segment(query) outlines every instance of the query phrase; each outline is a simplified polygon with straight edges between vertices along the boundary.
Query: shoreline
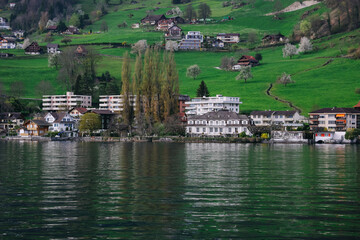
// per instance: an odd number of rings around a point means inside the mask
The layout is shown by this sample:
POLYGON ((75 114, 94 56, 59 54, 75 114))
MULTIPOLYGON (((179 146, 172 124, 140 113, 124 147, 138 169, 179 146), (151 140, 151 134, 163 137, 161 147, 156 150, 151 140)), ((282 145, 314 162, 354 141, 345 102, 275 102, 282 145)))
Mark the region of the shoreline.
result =
POLYGON ((102 137, 86 137, 64 138, 37 137, 30 137, 32 138, 24 137, 19 137, 10 137, 0 138, 0 141, 9 141, 30 142, 34 141, 39 142, 56 142, 60 141, 65 142, 104 142, 102 143, 111 142, 141 142, 164 143, 250 143, 257 144, 255 143, 272 144, 302 144, 306 145, 319 144, 359 144, 359 141, 352 141, 348 140, 340 142, 329 142, 317 143, 312 139, 306 139, 295 141, 282 140, 276 139, 262 139, 259 137, 249 138, 212 138, 180 137, 176 136, 162 137, 102 137))

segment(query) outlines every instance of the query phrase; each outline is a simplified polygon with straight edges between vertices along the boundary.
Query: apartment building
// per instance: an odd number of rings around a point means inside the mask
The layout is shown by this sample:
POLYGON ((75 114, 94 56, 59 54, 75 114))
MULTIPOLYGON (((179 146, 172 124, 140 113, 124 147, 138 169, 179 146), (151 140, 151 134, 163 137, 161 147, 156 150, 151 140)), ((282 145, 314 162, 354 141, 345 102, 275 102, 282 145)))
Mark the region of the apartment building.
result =
POLYGON ((203 41, 203 36, 200 31, 189 31, 185 37, 185 39, 190 40, 200 40, 201 44, 203 41))
POLYGON ((325 128, 329 131, 346 131, 347 129, 360 128, 360 110, 352 108, 324 108, 309 113, 310 117, 310 129, 315 130, 315 131, 321 128, 325 128))
POLYGON ((225 43, 238 43, 240 40, 240 34, 236 33, 219 33, 216 38, 219 40, 223 41, 225 43))
POLYGON ((51 111, 68 110, 75 107, 79 107, 86 108, 91 107, 92 103, 92 98, 91 96, 81 95, 76 95, 75 96, 73 92, 66 92, 66 95, 44 95, 42 100, 43 110, 46 111, 51 111))
POLYGON ((302 126, 302 123, 307 121, 305 117, 301 116, 297 111, 273 111, 267 110, 269 111, 254 111, 250 113, 250 116, 256 126, 261 126, 280 125, 287 126, 291 127, 302 126))
MULTIPOLYGON (((123 103, 124 103, 123 99, 123 95, 100 95, 99 98, 99 109, 102 110, 109 110, 113 112, 121 112, 123 109, 123 103)), ((135 110, 135 107, 136 95, 130 95, 130 106, 132 106, 135 110)))
POLYGON ((239 113, 240 104, 242 104, 239 97, 228 97, 220 95, 216 95, 216 97, 204 97, 194 98, 190 101, 184 103, 189 106, 186 106, 186 111, 187 115, 201 115, 214 111, 218 111, 222 109, 226 109, 232 112, 239 113))

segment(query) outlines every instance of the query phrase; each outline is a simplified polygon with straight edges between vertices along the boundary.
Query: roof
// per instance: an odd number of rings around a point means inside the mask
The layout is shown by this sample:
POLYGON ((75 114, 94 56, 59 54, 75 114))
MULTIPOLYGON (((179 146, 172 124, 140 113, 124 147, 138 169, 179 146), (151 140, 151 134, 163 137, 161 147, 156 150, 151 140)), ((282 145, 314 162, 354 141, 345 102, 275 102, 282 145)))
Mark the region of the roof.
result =
POLYGON ((142 21, 158 21, 162 19, 166 19, 166 18, 163 14, 161 15, 148 15, 141 20, 142 21))
POLYGON ((278 39, 286 37, 285 36, 281 34, 270 34, 272 35, 267 35, 262 38, 264 39, 278 39))
POLYGON ((240 34, 238 33, 220 33, 216 35, 219 36, 226 36, 224 37, 229 36, 238 36, 239 38, 240 34))
POLYGON ((243 55, 239 60, 239 61, 242 60, 253 60, 257 61, 255 58, 255 57, 248 55, 243 55))
POLYGON ((63 118, 69 113, 66 112, 52 112, 50 113, 55 119, 54 123, 58 123, 62 122, 63 118))
POLYGON ((71 111, 70 112, 74 110, 76 110, 80 113, 83 114, 89 111, 89 110, 85 108, 78 107, 76 108, 71 109, 71 111))
POLYGON ((48 45, 47 43, 47 48, 59 48, 59 46, 60 45, 56 44, 49 43, 48 45))
POLYGON ((36 125, 41 126, 51 126, 51 124, 50 124, 44 120, 40 120, 36 119, 34 120, 30 120, 30 121, 35 123, 36 125))
POLYGON ((240 115, 235 112, 230 111, 226 109, 221 109, 223 110, 209 112, 203 115, 190 115, 188 118, 188 120, 217 120, 240 119, 247 119, 248 121, 248 117, 245 115, 240 115))
POLYGON ((91 110, 91 112, 101 115, 114 115, 114 113, 109 110, 102 110, 94 109, 96 110, 91 110))
POLYGON ((360 111, 353 108, 323 108, 318 110, 308 113, 310 114, 323 113, 356 113, 360 114, 360 111))
POLYGON ((4 113, 0 113, 0 119, 8 120, 19 119, 23 119, 23 117, 21 113, 19 112, 2 112, 4 113))
POLYGON ((256 115, 260 116, 264 116, 279 115, 292 116, 296 113, 298 112, 294 111, 253 111, 249 114, 252 116, 256 116, 256 115))
POLYGON ((358 104, 355 105, 354 108, 360 108, 360 102, 359 100, 358 104))

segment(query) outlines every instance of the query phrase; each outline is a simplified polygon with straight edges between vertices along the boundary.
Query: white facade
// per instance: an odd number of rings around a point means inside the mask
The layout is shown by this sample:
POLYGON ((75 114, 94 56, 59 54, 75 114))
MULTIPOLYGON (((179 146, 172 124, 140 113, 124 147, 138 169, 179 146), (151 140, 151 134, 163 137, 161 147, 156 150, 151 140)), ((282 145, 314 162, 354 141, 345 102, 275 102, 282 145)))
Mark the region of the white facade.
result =
POLYGON ((81 95, 76 95, 75 96, 73 92, 67 92, 66 95, 44 95, 42 100, 43 102, 43 110, 46 111, 50 111, 67 110, 76 107, 82 107, 86 108, 91 107, 92 102, 92 98, 91 96, 81 95))
POLYGON ((237 136, 244 131, 248 136, 252 135, 248 128, 250 125, 250 120, 247 116, 243 115, 239 115, 234 112, 230 112, 226 110, 222 110, 217 112, 211 112, 204 115, 200 115, 190 116, 187 123, 186 130, 186 134, 193 136, 208 136, 212 137, 221 136, 237 136))
POLYGON ((239 113, 239 105, 242 104, 239 97, 227 97, 220 95, 216 95, 216 97, 208 97, 194 98, 190 101, 184 103, 189 106, 185 107, 186 111, 186 115, 201 115, 205 114, 209 112, 216 111, 223 109, 226 109, 233 112, 238 113, 239 113))
POLYGON ((14 41, 9 40, 5 39, 1 39, 0 37, 0 49, 15 49, 16 47, 16 42, 14 41))
POLYGON ((310 129, 321 128, 325 128, 329 131, 345 131, 349 129, 360 128, 360 111, 355 109, 347 108, 325 108, 309 113, 310 117, 310 129))
POLYGON ((300 115, 298 112, 294 111, 253 111, 250 115, 253 121, 256 126, 269 126, 273 124, 278 125, 282 125, 292 127, 290 126, 295 126, 297 127, 299 123, 307 122, 306 118, 300 115))
POLYGON ((238 43, 240 40, 240 36, 241 35, 232 33, 228 34, 224 33, 220 33, 217 35, 217 39, 221 40, 225 43, 238 43))
MULTIPOLYGON (((121 112, 123 109, 123 95, 101 95, 99 101, 99 109, 102 110, 109 110, 113 112, 121 112)), ((129 96, 130 100, 130 106, 134 108, 135 108, 136 95, 131 95, 129 96)))
POLYGON ((60 132, 69 131, 73 131, 75 127, 75 122, 73 118, 70 114, 66 113, 58 113, 52 114, 54 113, 48 113, 44 118, 47 123, 53 124, 49 127, 49 131, 56 131, 60 132))
POLYGON ((188 40, 193 40, 195 39, 200 40, 201 44, 203 41, 203 34, 202 36, 201 32, 197 31, 189 31, 187 35, 184 37, 188 40))

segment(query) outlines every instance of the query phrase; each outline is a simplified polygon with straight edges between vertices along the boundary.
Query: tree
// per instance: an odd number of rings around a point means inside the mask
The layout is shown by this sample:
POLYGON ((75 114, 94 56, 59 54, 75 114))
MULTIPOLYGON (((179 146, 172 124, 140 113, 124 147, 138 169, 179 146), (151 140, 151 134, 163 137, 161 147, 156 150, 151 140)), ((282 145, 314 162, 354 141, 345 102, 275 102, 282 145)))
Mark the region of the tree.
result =
POLYGON ((301 33, 305 35, 305 36, 309 36, 311 31, 311 24, 308 20, 304 20, 302 21, 301 21, 300 25, 300 29, 301 33))
POLYGON ((262 59, 262 54, 261 53, 257 53, 255 54, 255 58, 257 61, 261 61, 262 59))
POLYGON ((134 44, 131 48, 132 48, 132 53, 141 54, 139 53, 144 54, 148 46, 147 44, 147 40, 140 40, 134 44))
POLYGON ((293 56, 297 54, 297 50, 296 46, 293 45, 289 43, 287 43, 282 50, 283 54, 283 56, 284 58, 290 56, 290 60, 292 57, 293 56))
POLYGON ((67 45, 69 43, 72 41, 70 38, 66 37, 62 39, 61 42, 67 45))
POLYGON ((75 14, 75 12, 71 17, 69 21, 69 24, 72 26, 79 27, 80 25, 80 19, 78 15, 79 14, 75 14))
POLYGON ((306 37, 302 37, 300 41, 300 44, 298 50, 299 53, 312 51, 313 47, 311 41, 306 37))
POLYGON ((176 41, 172 41, 170 40, 166 42, 165 49, 168 51, 178 51, 178 43, 176 41))
POLYGON ((356 94, 360 94, 360 88, 356 88, 355 92, 356 94))
POLYGON ((201 3, 199 6, 198 13, 199 17, 203 19, 204 21, 205 24, 206 22, 206 18, 210 17, 211 15, 211 10, 209 6, 205 3, 201 3))
POLYGON ((50 68, 55 67, 56 71, 57 70, 59 65, 60 65, 59 59, 60 57, 60 53, 49 53, 48 58, 48 67, 50 68))
POLYGON ((137 122, 139 122, 141 117, 142 110, 140 92, 141 94, 141 82, 143 77, 142 58, 141 53, 136 56, 135 69, 135 70, 133 78, 133 94, 136 95, 135 106, 135 117, 137 122))
POLYGON ((79 74, 80 74, 81 67, 81 63, 77 57, 75 53, 75 48, 73 47, 69 47, 64 49, 60 56, 59 61, 61 68, 58 75, 58 79, 66 84, 67 91, 71 91, 79 74))
POLYGON ((228 70, 227 71, 231 70, 234 65, 235 65, 236 61, 237 60, 233 57, 226 57, 226 56, 221 59, 221 63, 220 68, 224 70, 228 70))
POLYGON ((198 97, 204 97, 202 96, 209 97, 210 95, 208 89, 204 81, 201 81, 201 82, 197 90, 196 95, 198 97))
POLYGON ((67 27, 63 21, 60 21, 57 28, 59 32, 62 32, 66 31, 67 27))
POLYGON ((193 78, 195 80, 197 76, 201 73, 201 71, 198 65, 193 65, 189 67, 188 66, 186 76, 189 77, 193 78))
POLYGON ((95 129, 96 130, 97 130, 101 128, 101 118, 98 114, 94 113, 87 113, 82 116, 81 115, 79 129, 82 132, 90 132, 91 135, 95 129))
POLYGON ((278 78, 277 82, 284 85, 286 88, 286 85, 290 83, 294 83, 295 82, 291 79, 291 75, 290 74, 286 74, 285 72, 278 78))
POLYGON ((282 9, 283 9, 283 6, 280 0, 275 0, 273 7, 273 12, 276 14, 273 16, 277 17, 277 16, 282 9))
POLYGON ((44 95, 50 95, 54 93, 54 88, 50 82, 48 81, 42 80, 36 85, 35 89, 36 95, 42 97, 44 95))
POLYGON ((256 32, 253 31, 249 33, 248 36, 248 42, 252 44, 254 44, 256 42, 257 36, 256 32))
POLYGON ((191 21, 196 18, 196 12, 192 5, 193 4, 189 4, 185 9, 184 17, 188 19, 190 21, 191 21))
POLYGON ((130 58, 128 52, 125 52, 123 57, 122 74, 121 72, 122 80, 122 88, 121 95, 122 93, 123 103, 122 118, 125 125, 130 125, 131 121, 131 115, 130 96, 130 79, 131 73, 130 58))
POLYGON ((360 129, 351 129, 347 131, 346 130, 345 139, 353 140, 359 138, 360 134, 360 129))
POLYGON ((102 21, 100 28, 100 31, 107 32, 108 30, 108 26, 106 21, 104 21, 106 20, 102 21))
POLYGON ((251 66, 243 66, 245 67, 241 67, 241 68, 238 75, 236 76, 236 80, 243 80, 241 79, 245 80, 245 84, 248 79, 252 79, 253 77, 252 73, 251 72, 251 66))
POLYGON ((22 46, 24 46, 21 48, 26 49, 31 43, 29 37, 28 39, 27 37, 24 41, 22 46))
POLYGON ((45 30, 48 19, 48 12, 41 12, 41 16, 38 24, 39 30, 41 32, 43 32, 45 30))

